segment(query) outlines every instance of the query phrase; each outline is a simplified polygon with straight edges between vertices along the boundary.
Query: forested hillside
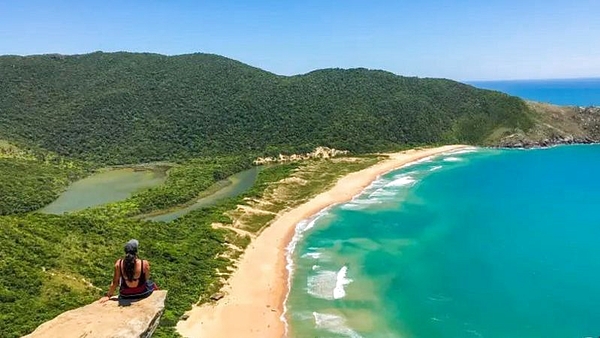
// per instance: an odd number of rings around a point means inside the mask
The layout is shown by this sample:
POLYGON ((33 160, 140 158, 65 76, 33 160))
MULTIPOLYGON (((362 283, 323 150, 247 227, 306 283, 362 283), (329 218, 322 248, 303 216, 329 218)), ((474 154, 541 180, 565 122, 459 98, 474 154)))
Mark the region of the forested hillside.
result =
POLYGON ((409 144, 461 142, 482 143, 498 128, 527 130, 532 124, 523 100, 496 92, 482 90, 450 80, 409 78, 382 71, 328 69, 297 76, 283 77, 216 55, 198 54, 177 56, 125 53, 98 53, 73 56, 52 55, 20 57, 0 56, 0 137, 26 145, 34 145, 67 156, 106 164, 125 163, 242 153, 271 153, 306 151, 320 145, 360 152, 386 150, 409 144))
POLYGON ((0 56, 0 247, 0 337, 19 337, 61 312, 97 299, 107 289, 114 261, 121 253, 123 242, 134 237, 141 240, 143 257, 153 262, 153 278, 170 293, 157 337, 176 337, 173 328, 180 315, 202 296, 204 300, 224 282, 230 267, 252 238, 226 228, 241 223, 252 236, 265 228, 276 214, 327 188, 338 176, 375 164, 381 158, 366 155, 347 161, 316 161, 268 166, 261 171, 253 187, 243 194, 193 212, 169 224, 143 221, 141 215, 191 202, 219 180, 250 166, 254 156, 310 151, 319 145, 360 153, 390 150, 417 144, 450 143, 487 143, 517 132, 528 132, 539 118, 521 99, 447 80, 408 78, 381 71, 328 69, 291 77, 278 76, 220 56, 201 54, 176 56, 124 53, 97 53, 75 56, 50 55, 22 57, 0 56), (171 167, 164 185, 137 192, 128 199, 60 216, 32 212, 51 202, 69 183, 106 165, 147 162, 167 159, 171 167), (239 205, 264 202, 268 212, 245 215, 239 205))

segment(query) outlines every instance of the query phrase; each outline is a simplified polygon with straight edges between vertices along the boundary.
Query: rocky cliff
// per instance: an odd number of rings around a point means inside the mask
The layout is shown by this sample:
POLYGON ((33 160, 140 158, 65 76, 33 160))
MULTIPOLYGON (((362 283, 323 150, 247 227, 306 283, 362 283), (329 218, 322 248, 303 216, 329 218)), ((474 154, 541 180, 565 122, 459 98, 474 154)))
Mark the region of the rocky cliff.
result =
POLYGON ((151 296, 145 299, 133 302, 120 302, 114 299, 104 303, 97 301, 86 306, 63 313, 51 320, 41 325, 32 333, 24 337, 31 338, 53 337, 70 338, 117 338, 150 337, 156 328, 163 312, 167 291, 155 291, 151 296))
POLYGON ((562 144, 579 144, 600 143, 600 107, 576 107, 558 106, 533 102, 528 102, 531 112, 532 118, 535 123, 534 127, 526 132, 519 130, 503 130, 500 135, 496 135, 497 139, 490 142, 491 144, 501 147, 517 148, 544 147, 562 144))

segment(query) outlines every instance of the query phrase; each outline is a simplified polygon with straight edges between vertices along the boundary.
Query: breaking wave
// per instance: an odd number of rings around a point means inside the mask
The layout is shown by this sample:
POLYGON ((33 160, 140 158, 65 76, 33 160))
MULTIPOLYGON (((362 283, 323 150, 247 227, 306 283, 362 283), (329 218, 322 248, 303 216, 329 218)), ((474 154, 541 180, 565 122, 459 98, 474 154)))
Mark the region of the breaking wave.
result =
POLYGON ((346 321, 343 317, 336 315, 332 314, 328 314, 313 312, 313 316, 315 321, 316 328, 326 330, 332 333, 348 337, 355 338, 361 338, 361 335, 347 326, 346 321))
POLYGON ((337 272, 336 277, 336 282, 335 287, 333 290, 333 298, 336 299, 340 299, 346 296, 345 286, 351 283, 352 281, 353 280, 347 278, 347 273, 348 269, 347 266, 344 266, 337 272))
POLYGON ((443 161, 448 162, 458 162, 463 161, 463 159, 456 157, 447 157, 443 159, 443 161))

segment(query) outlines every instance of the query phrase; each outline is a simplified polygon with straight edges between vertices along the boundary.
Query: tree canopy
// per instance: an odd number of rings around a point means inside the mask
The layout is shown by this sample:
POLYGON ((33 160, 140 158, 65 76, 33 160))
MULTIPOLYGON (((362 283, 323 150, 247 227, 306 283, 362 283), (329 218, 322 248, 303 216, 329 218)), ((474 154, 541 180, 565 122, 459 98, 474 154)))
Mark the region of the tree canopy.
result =
POLYGON ((218 55, 200 54, 169 56, 152 54, 96 52, 91 54, 70 56, 52 55, 20 57, 0 56, 0 137, 49 150, 64 156, 108 164, 131 163, 228 154, 303 152, 320 145, 349 150, 355 153, 389 150, 409 144, 447 143, 452 142, 483 143, 496 128, 527 129, 532 125, 524 101, 501 93, 479 89, 450 80, 403 77, 388 72, 363 69, 326 69, 292 77, 279 76, 218 55))

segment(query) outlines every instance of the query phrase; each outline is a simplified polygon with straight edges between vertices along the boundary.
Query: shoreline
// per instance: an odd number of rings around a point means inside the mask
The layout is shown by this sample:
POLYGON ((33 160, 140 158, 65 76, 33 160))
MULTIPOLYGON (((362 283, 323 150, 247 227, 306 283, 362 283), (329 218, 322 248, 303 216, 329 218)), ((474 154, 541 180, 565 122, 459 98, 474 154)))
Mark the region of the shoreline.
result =
POLYGON ((221 290, 226 296, 217 303, 208 303, 196 306, 186 313, 190 317, 185 321, 178 321, 176 331, 184 337, 258 337, 262 338, 275 337, 279 338, 286 334, 285 309, 284 303, 289 292, 288 249, 296 233, 298 223, 314 216, 331 206, 349 201, 359 194, 374 181, 384 174, 413 162, 444 153, 463 149, 469 147, 462 145, 452 145, 433 148, 406 151, 389 154, 389 158, 362 170, 351 173, 339 179, 332 188, 317 195, 308 201, 282 214, 248 246, 242 255, 235 271, 221 290))

